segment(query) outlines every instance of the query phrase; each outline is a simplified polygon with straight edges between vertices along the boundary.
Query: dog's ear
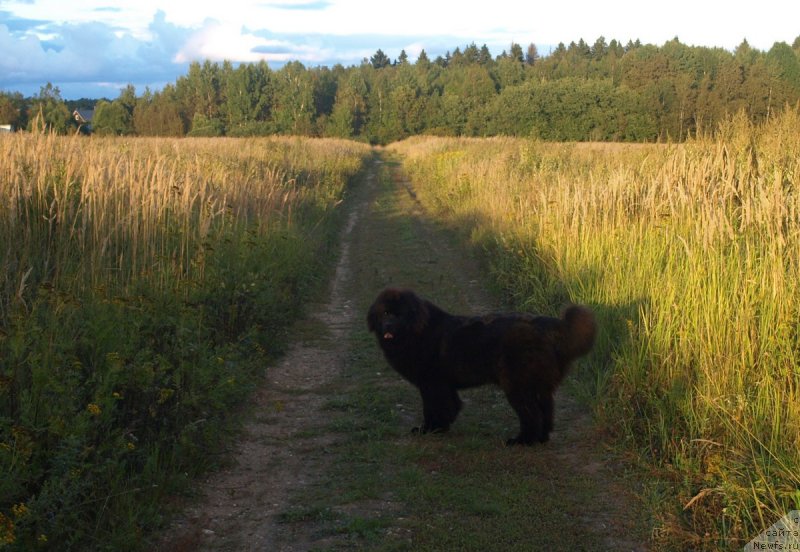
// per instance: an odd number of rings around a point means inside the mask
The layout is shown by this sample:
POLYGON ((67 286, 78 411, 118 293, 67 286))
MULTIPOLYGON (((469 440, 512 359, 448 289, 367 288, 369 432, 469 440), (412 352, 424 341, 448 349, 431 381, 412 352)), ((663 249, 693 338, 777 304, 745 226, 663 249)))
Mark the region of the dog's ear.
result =
POLYGON ((406 299, 409 306, 411 315, 413 322, 411 326, 413 331, 417 334, 421 334, 427 326, 429 319, 429 312, 426 301, 425 301, 411 291, 406 291, 407 298, 406 299))

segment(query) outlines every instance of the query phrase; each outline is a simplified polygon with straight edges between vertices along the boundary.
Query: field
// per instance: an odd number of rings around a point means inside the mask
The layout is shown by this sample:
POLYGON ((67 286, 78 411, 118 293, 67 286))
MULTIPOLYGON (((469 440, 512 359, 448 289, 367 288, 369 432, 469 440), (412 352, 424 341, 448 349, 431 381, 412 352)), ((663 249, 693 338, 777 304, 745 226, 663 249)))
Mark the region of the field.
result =
POLYGON ((337 206, 369 153, 369 148, 352 142, 307 139, 191 140, 66 138, 39 134, 0 136, 0 267, 0 543, 19 549, 131 549, 147 527, 157 526, 165 510, 163 500, 197 474, 215 464, 232 423, 229 413, 253 387, 266 362, 284 347, 286 326, 322 282, 339 222, 337 206))
POLYGON ((798 111, 791 111, 759 128, 736 116, 722 125, 716 139, 700 138, 681 145, 629 146, 602 144, 550 144, 518 139, 412 139, 393 145, 390 150, 402 156, 421 202, 486 253, 498 285, 521 310, 552 311, 567 300, 590 304, 597 310, 604 331, 587 373, 582 375, 584 390, 603 426, 666 484, 666 496, 654 491, 652 501, 661 514, 654 541, 679 547, 737 548, 789 511, 800 508, 800 378, 798 334, 800 315, 800 146, 798 111))
MULTIPOLYGON (((170 498, 192 486, 197 475, 224 462, 239 405, 286 347, 291 324, 329 282, 350 185, 367 179, 376 187, 358 204, 369 235, 354 236, 352 279, 346 285, 360 309, 389 275, 417 281, 426 293, 464 301, 462 289, 476 278, 444 278, 458 266, 440 259, 431 246, 441 236, 423 225, 448 227, 489 266, 491 284, 514 308, 554 314, 565 301, 585 302, 596 310, 602 329, 598 346, 574 377, 581 400, 592 405, 602 439, 627 456, 649 483, 646 498, 657 518, 652 545, 658 549, 736 549, 790 510, 800 509, 800 138, 800 112, 792 109, 759 127, 733 116, 715 134, 676 145, 549 143, 527 139, 410 138, 380 151, 352 141, 301 138, 215 139, 100 138, 21 134, 0 137, 0 458, 0 549, 130 549, 170 514, 170 498), (401 160, 414 194, 406 194, 400 169, 383 162, 380 178, 361 178, 374 155, 401 160), (423 212, 416 220, 401 214, 387 198, 400 195, 423 212), (395 259, 380 259, 408 245, 395 259)), ((375 539, 419 526, 422 544, 435 550, 446 536, 466 547, 478 526, 488 544, 505 517, 522 522, 506 538, 523 547, 531 516, 548 508, 508 497, 508 483, 535 496, 551 482, 538 476, 520 483, 533 465, 546 473, 590 428, 513 458, 487 438, 505 431, 502 420, 483 421, 477 404, 491 408, 493 397, 476 398, 452 440, 410 441, 400 438, 401 404, 416 400, 411 391, 400 400, 373 366, 380 360, 359 316, 358 332, 337 344, 350 365, 366 374, 360 395, 333 394, 328 401, 347 415, 364 410, 363 419, 324 419, 352 439, 349 452, 320 462, 351 476, 331 477, 318 504, 284 512, 286 522, 335 518, 332 501, 343 500, 349 484, 373 501, 391 496, 392 508, 376 521, 352 515, 353 533, 375 539), (466 533, 452 535, 452 522, 466 533)), ((576 496, 558 497, 575 510, 584 501, 582 482, 564 474, 576 496)), ((601 509, 602 483, 586 495, 601 509)))

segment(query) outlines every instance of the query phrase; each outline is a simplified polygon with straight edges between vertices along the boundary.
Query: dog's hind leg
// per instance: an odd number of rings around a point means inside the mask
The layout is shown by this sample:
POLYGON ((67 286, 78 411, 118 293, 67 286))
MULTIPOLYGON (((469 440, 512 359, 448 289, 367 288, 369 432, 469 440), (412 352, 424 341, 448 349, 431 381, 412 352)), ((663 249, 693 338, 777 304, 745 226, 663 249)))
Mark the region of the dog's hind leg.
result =
POLYGON ((506 395, 509 402, 517 414, 520 422, 520 430, 517 437, 506 440, 506 445, 513 445, 517 444, 528 445, 532 444, 537 441, 544 442, 541 438, 543 431, 543 426, 544 422, 540 406, 537 402, 535 395, 528 390, 512 389, 506 391, 506 395))
POLYGON ((542 444, 549 440, 549 433, 553 430, 554 408, 554 401, 553 392, 549 391, 542 391, 537 398, 542 414, 542 425, 541 432, 538 439, 542 444))

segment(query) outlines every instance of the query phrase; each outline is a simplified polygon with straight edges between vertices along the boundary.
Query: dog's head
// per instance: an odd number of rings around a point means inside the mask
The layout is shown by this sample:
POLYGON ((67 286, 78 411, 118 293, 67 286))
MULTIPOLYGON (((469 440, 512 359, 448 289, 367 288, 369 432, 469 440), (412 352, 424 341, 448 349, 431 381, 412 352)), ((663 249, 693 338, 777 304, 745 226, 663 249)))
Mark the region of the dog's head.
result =
POLYGON ((421 333, 427 324, 428 318, 428 310, 425 302, 410 290, 404 289, 387 288, 380 293, 368 311, 367 320, 369 330, 377 335, 382 342, 391 342, 398 339, 421 333))

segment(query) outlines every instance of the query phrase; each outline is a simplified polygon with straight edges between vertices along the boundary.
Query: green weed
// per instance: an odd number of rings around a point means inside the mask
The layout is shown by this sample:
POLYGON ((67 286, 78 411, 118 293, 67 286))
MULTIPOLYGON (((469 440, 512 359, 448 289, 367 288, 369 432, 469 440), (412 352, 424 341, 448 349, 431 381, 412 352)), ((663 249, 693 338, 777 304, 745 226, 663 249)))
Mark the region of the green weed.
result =
POLYGON ((189 478, 214 464, 237 422, 237 408, 259 380, 267 360, 282 352, 285 330, 326 272, 340 219, 337 207, 369 153, 368 147, 334 140, 221 140, 89 139, 19 134, 0 141, 0 199, 0 238, 9 246, 0 251, 0 491, 0 541, 9 550, 125 550, 143 547, 143 536, 164 519, 164 499, 184 487, 189 478))
POLYGON ((754 126, 740 115, 722 124, 715 140, 701 137, 680 146, 627 146, 608 144, 548 144, 527 140, 495 139, 482 140, 414 138, 391 147, 402 156, 421 202, 488 254, 496 282, 519 308, 550 312, 567 299, 594 306, 602 329, 590 366, 586 396, 594 396, 595 410, 604 424, 674 484, 672 506, 662 511, 663 524, 656 532, 660 546, 738 547, 796 506, 800 479, 800 378, 798 336, 800 253, 800 142, 796 133, 800 112, 792 110, 762 126, 754 126))

